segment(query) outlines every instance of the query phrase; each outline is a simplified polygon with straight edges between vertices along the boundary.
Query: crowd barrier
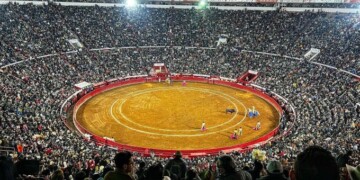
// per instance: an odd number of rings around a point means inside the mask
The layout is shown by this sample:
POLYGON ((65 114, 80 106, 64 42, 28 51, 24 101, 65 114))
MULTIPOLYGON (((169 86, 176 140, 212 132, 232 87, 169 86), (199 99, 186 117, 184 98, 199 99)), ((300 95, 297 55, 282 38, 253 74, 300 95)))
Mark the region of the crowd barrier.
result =
POLYGON ((4 146, 0 146, 0 154, 4 154, 3 153, 7 155, 8 157, 8 155, 16 152, 14 147, 4 146))
MULTIPOLYGON (((92 91, 79 93, 73 97, 76 101, 73 113, 73 118, 74 124, 77 129, 84 137, 90 135, 92 140, 93 140, 99 144, 115 147, 120 150, 124 149, 137 152, 145 156, 150 156, 152 152, 158 156, 165 157, 172 156, 176 150, 167 150, 155 149, 140 147, 129 146, 125 144, 120 144, 105 137, 101 137, 88 131, 86 128, 82 127, 80 123, 76 119, 76 114, 79 107, 89 99, 98 94, 118 87, 148 82, 158 82, 158 77, 138 76, 132 76, 134 77, 129 77, 114 79, 99 83, 94 84, 94 88, 92 91)), ((251 92, 257 95, 271 104, 279 111, 279 117, 282 116, 283 111, 280 105, 272 98, 265 93, 256 89, 232 82, 231 79, 227 79, 227 81, 204 75, 178 74, 172 74, 172 81, 181 81, 185 80, 191 82, 197 82, 214 84, 226 86, 251 92)), ((181 150, 184 157, 189 157, 210 155, 217 154, 221 151, 225 152, 225 153, 233 151, 244 152, 265 144, 277 134, 279 130, 279 125, 277 127, 258 139, 237 145, 228 147, 210 149, 192 150, 181 150)), ((279 120, 280 125, 280 118, 279 120)))

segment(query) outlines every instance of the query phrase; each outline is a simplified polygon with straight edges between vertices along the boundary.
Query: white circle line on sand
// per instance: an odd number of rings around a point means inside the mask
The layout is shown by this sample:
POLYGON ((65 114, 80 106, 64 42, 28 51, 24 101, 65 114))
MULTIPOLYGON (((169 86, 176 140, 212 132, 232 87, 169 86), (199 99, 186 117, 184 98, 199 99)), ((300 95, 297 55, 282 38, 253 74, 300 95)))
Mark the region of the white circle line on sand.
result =
MULTIPOLYGON (((116 101, 111 105, 110 112, 110 113, 114 120, 119 124, 129 129, 137 132, 146 134, 162 136, 173 137, 189 137, 206 136, 212 134, 214 134, 228 130, 228 129, 236 127, 244 121, 246 117, 247 113, 245 110, 245 114, 245 115, 242 120, 238 122, 238 123, 234 125, 218 131, 208 132, 209 133, 195 134, 189 134, 191 135, 185 134, 167 134, 150 132, 137 129, 126 125, 122 123, 114 116, 113 111, 113 107, 116 102, 116 101)), ((237 100, 244 108, 245 109, 247 108, 241 103, 241 102, 237 100)), ((200 132, 200 129, 199 130, 200 132)))
MULTIPOLYGON (((225 99, 231 103, 232 103, 236 110, 236 112, 238 112, 238 108, 236 104, 231 100, 230 101, 229 97, 225 97, 224 94, 219 94, 219 92, 217 91, 210 91, 206 89, 198 88, 165 88, 163 89, 158 89, 154 90, 150 89, 148 90, 136 91, 139 93, 133 93, 132 96, 134 96, 144 94, 151 92, 155 92, 161 90, 178 90, 178 89, 190 91, 190 90, 204 92, 217 95, 225 99)), ((183 131, 189 132, 193 131, 194 132, 199 131, 199 129, 185 130, 171 130, 167 129, 155 128, 143 125, 133 121, 129 118, 122 112, 122 108, 123 104, 128 100, 126 99, 122 101, 119 108, 121 116, 128 121, 141 127, 151 129, 163 131, 167 131, 172 132, 170 131, 185 132, 183 131)), ((208 131, 209 129, 213 129, 225 125, 223 124, 227 124, 234 120, 236 117, 237 113, 236 113, 227 121, 218 125, 210 127, 207 127, 208 131)))

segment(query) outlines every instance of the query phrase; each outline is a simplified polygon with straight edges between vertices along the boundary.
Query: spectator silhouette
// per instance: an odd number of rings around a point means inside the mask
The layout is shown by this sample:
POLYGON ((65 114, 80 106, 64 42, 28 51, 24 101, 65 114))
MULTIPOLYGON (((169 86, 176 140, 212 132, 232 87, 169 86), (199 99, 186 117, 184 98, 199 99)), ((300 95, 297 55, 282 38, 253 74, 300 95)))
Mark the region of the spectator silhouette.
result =
POLYGON ((294 166, 294 169, 290 172, 290 176, 291 180, 340 180, 339 170, 334 157, 332 156, 330 152, 321 147, 317 146, 311 146, 307 148, 297 156, 294 166))
POLYGON ((260 178, 260 174, 264 167, 262 163, 260 161, 256 160, 254 162, 254 169, 249 171, 250 175, 251 173, 252 179, 255 179, 260 178))
POLYGON ((139 180, 142 180, 146 177, 144 176, 145 170, 145 165, 146 165, 144 161, 141 161, 139 164, 139 168, 136 173, 137 176, 139 180))
POLYGON ((185 180, 200 180, 200 176, 199 178, 198 174, 195 169, 188 169, 186 173, 185 180))
POLYGON ((52 174, 50 179, 53 180, 64 180, 64 174, 62 170, 60 169, 57 170, 52 173, 54 174, 52 174))
POLYGON ((236 166, 234 161, 232 157, 228 155, 222 155, 217 161, 217 165, 219 176, 219 180, 250 180, 252 179, 251 175, 247 172, 242 170, 236 171, 236 166))
POLYGON ((162 180, 163 178, 163 173, 164 169, 162 165, 160 164, 162 163, 158 163, 156 164, 151 166, 147 169, 145 179, 148 180, 162 180))
POLYGON ((341 154, 336 158, 337 164, 340 168, 345 167, 347 163, 348 165, 350 158, 351 154, 352 156, 352 151, 347 151, 346 154, 341 154))
POLYGON ((0 159, 0 179, 9 180, 14 180, 15 178, 14 164, 13 164, 12 160, 4 156, 1 156, 0 159))
POLYGON ((266 167, 267 175, 260 178, 257 179, 259 180, 287 180, 283 173, 283 167, 282 165, 279 161, 273 160, 269 162, 266 167))
POLYGON ((169 161, 165 166, 164 174, 168 173, 171 176, 176 176, 180 179, 184 179, 185 178, 186 168, 186 164, 184 160, 182 159, 182 155, 180 151, 176 151, 175 155, 174 153, 174 158, 169 161), (166 171, 168 172, 165 172, 166 171))
POLYGON ((131 175, 134 169, 134 165, 133 156, 132 158, 133 154, 127 151, 125 151, 117 153, 114 159, 116 167, 114 171, 111 171, 106 174, 104 178, 106 180, 134 180, 134 179, 131 175))

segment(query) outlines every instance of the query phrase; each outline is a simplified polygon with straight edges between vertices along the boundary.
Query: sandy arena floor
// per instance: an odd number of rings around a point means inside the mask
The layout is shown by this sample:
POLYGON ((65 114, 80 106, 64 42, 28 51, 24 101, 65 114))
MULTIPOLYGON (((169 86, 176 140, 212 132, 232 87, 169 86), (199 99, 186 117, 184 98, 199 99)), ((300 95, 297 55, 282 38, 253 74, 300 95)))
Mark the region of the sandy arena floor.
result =
POLYGON ((152 149, 183 150, 208 149, 232 146, 253 140, 262 136, 276 127, 279 122, 279 113, 273 106, 264 100, 252 93, 228 87, 210 84, 200 83, 189 83, 184 87, 179 83, 175 83, 171 86, 164 83, 145 83, 141 84, 121 87, 100 94, 90 99, 81 106, 76 114, 78 122, 85 128, 91 132, 100 136, 112 137, 119 143, 139 147, 144 147, 152 149), (252 108, 254 105, 260 113, 259 117, 250 119, 245 113, 247 108, 252 108), (228 137, 239 127, 243 127, 243 134, 238 140, 233 140, 228 137), (232 108, 237 109, 237 113, 229 114, 224 113, 226 108, 232 108), (261 129, 258 131, 253 130, 258 120, 261 120, 261 129), (206 124, 207 130, 203 132, 200 130, 203 120, 206 124))

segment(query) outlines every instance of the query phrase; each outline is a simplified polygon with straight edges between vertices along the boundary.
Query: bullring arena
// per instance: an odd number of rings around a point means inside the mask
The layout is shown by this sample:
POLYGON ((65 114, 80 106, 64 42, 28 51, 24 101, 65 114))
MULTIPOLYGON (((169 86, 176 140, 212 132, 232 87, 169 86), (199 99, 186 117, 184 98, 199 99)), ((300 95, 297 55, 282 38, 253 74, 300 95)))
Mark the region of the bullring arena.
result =
POLYGON ((360 163, 360 35, 359 0, 313 0, 309 1, 289 0, 278 1, 260 0, 253 1, 245 0, 205 0, 193 1, 147 0, 138 5, 132 0, 71 0, 37 1, 1 0, 0 35, 0 179, 106 179, 111 170, 132 171, 127 173, 131 179, 147 180, 184 179, 188 175, 197 175, 203 180, 227 178, 228 173, 221 172, 225 164, 251 173, 251 179, 267 179, 271 174, 269 167, 276 166, 273 172, 288 179, 295 179, 287 172, 310 175, 302 179, 330 180, 347 179, 360 163), (184 159, 186 169, 168 174, 169 166, 175 157, 184 159), (300 169, 325 169, 322 173, 303 173, 294 167, 296 163, 300 169), (126 156, 126 166, 117 163, 119 155, 126 156))
POLYGON ((96 136, 103 137, 109 137, 122 147, 129 147, 155 150, 160 153, 164 150, 185 150, 189 153, 215 153, 220 150, 239 149, 255 144, 260 141, 271 137, 276 131, 279 124, 281 109, 277 103, 265 94, 234 83, 226 82, 220 85, 206 79, 194 78, 185 85, 181 82, 176 82, 169 84, 165 82, 146 82, 143 77, 144 83, 137 79, 135 84, 130 80, 121 83, 108 89, 105 87, 104 92, 96 92, 82 98, 74 113, 78 126, 96 136), (250 118, 247 110, 255 107, 259 110, 260 116, 250 118), (243 134, 237 139, 230 138, 234 131, 242 126, 243 134), (225 110, 230 107, 235 109, 236 113, 226 113, 225 110), (253 130, 259 120, 262 127, 258 130, 253 130), (201 132, 201 126, 204 121, 206 125, 206 130, 201 132))

